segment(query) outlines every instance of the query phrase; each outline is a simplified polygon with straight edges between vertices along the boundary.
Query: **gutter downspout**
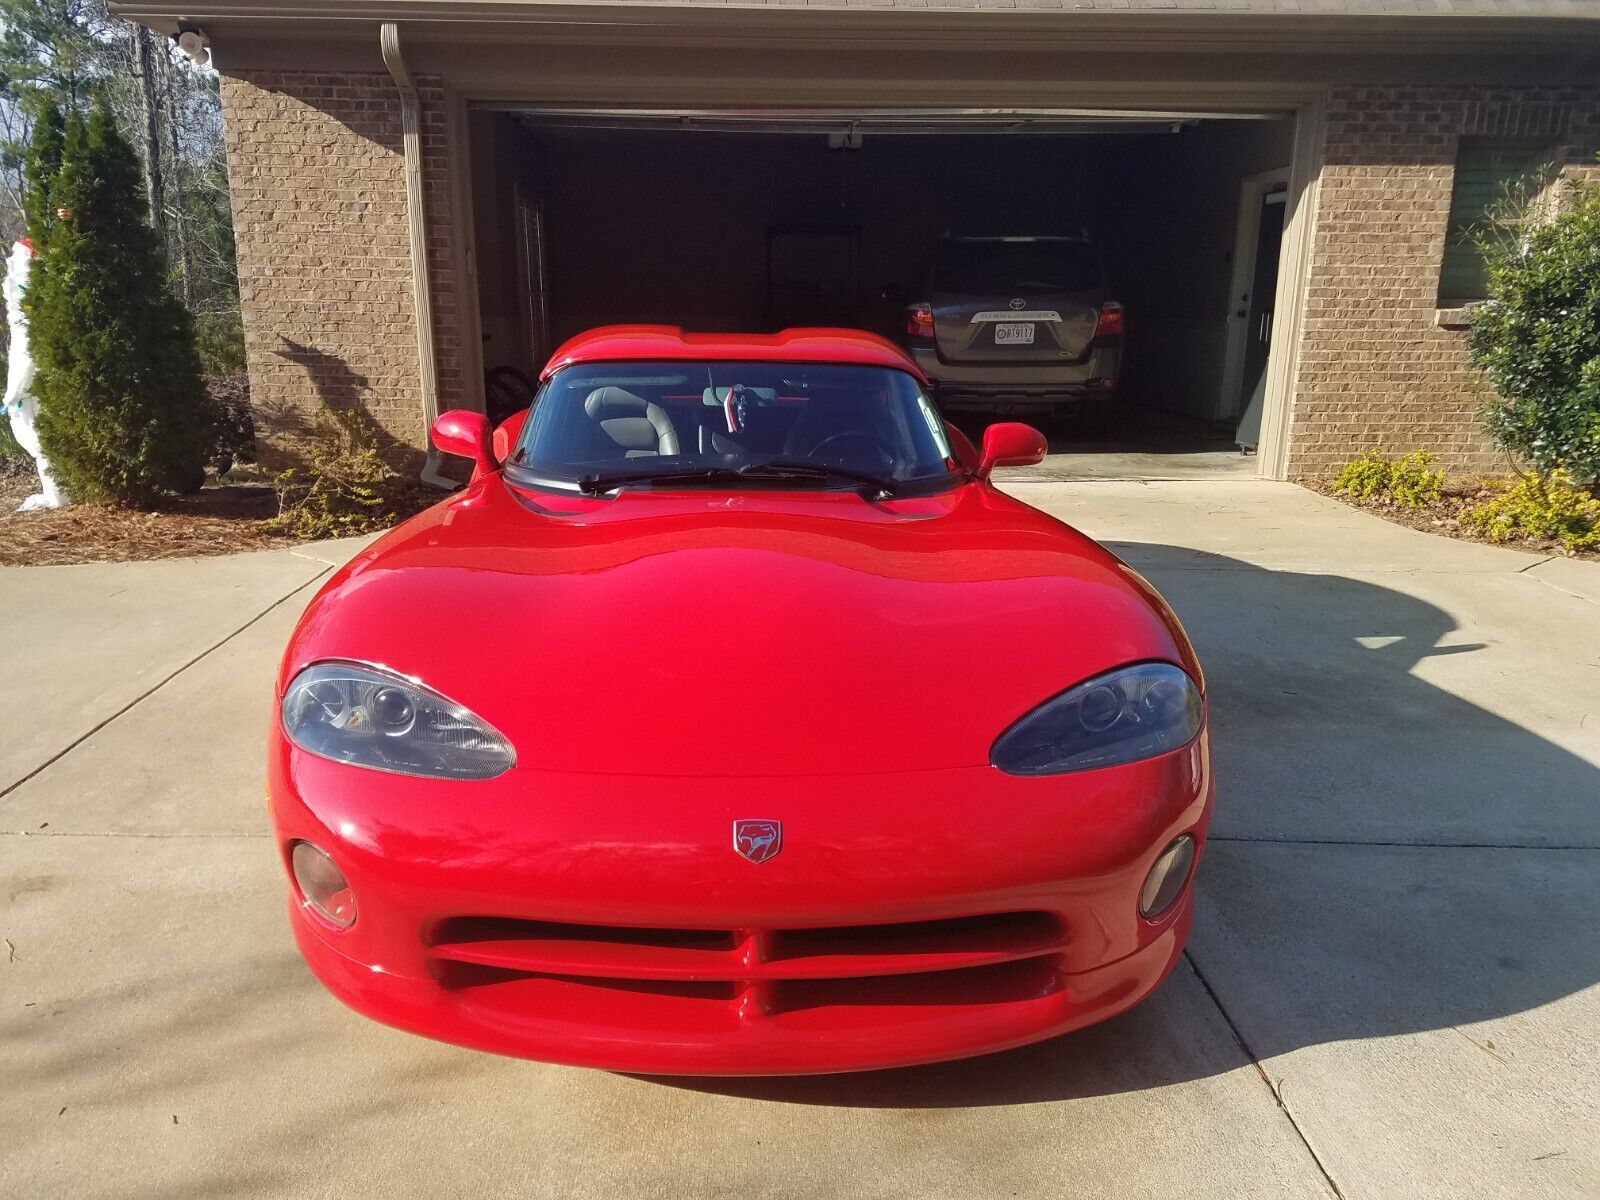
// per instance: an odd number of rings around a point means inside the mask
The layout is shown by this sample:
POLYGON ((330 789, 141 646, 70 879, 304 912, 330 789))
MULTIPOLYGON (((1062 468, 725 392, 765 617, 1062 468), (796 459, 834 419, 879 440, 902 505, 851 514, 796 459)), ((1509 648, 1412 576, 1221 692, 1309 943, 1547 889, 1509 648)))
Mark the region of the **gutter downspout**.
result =
POLYGON ((454 490, 460 485, 440 473, 440 456, 431 439, 432 424, 440 414, 431 294, 425 205, 421 161, 420 104, 417 90, 402 56, 397 25, 385 22, 380 28, 380 50, 385 64, 393 78, 401 101, 403 146, 413 275, 414 310, 418 344, 419 372, 425 423, 426 458, 420 477, 424 483, 446 490, 454 490))

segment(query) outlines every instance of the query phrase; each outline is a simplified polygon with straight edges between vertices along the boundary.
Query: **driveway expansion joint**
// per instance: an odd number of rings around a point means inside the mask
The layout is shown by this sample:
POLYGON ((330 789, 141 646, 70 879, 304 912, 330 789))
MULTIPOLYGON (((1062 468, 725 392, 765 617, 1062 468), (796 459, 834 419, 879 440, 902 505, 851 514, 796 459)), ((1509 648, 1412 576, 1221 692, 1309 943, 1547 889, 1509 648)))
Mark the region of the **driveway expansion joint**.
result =
POLYGON ((117 710, 98 722, 33 768, 0 789, 0 802, 75 750, 192 667, 228 643, 300 593, 318 582, 334 568, 329 563, 311 579, 295 587, 214 643, 189 659, 117 710))
POLYGON ((1365 848, 1450 849, 1510 850, 1519 851, 1566 851, 1589 852, 1600 851, 1600 844, 1558 844, 1424 841, 1372 841, 1350 839, 1247 837, 1226 836, 1211 834, 1206 841, 1231 844, 1308 845, 1339 846, 1365 848))
POLYGON ((223 839, 268 840, 272 835, 267 832, 188 831, 143 832, 108 830, 0 830, 0 838, 10 838, 61 839, 65 838, 92 839, 104 838, 160 840, 181 839, 223 839))
POLYGON ((1280 1082, 1276 1084, 1266 1071, 1257 1055, 1199 966, 1190 948, 1185 948, 1182 956, 1225 1023, 1242 1053, 1247 1057, 1319 1171, 1325 1183, 1337 1200, 1345 1200, 1345 1196, 1327 1165, 1312 1144, 1284 1098, 1280 1082))

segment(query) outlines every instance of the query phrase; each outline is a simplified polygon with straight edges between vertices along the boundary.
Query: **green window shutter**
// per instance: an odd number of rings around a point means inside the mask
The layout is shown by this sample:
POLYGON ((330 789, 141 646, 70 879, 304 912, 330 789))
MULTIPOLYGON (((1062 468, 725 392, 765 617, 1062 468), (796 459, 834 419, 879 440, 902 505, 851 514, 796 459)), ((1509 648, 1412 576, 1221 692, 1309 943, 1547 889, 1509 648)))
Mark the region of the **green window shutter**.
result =
POLYGON ((1526 140, 1464 137, 1459 142, 1446 241, 1439 282, 1439 304, 1446 307, 1486 298, 1487 278, 1481 254, 1471 241, 1470 234, 1514 184, 1545 169, 1552 155, 1549 143, 1526 140))

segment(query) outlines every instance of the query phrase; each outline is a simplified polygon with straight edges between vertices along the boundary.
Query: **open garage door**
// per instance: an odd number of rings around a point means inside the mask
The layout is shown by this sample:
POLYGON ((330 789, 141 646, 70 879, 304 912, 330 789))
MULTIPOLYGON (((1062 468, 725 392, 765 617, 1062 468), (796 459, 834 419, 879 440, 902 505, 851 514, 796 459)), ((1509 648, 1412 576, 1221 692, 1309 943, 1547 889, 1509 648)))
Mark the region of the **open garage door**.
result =
POLYGON ((796 325, 849 325, 873 330, 910 349, 933 380, 940 407, 972 433, 1001 416, 1033 421, 1048 432, 1054 453, 1039 471, 1046 478, 1255 474, 1237 443, 1251 444, 1252 384, 1263 377, 1294 121, 1271 113, 962 110, 816 111, 699 111, 496 107, 474 110, 472 136, 475 255, 485 365, 499 382, 489 401, 509 404, 506 381, 533 375, 558 342, 595 325, 640 322, 713 330, 769 331, 796 325))

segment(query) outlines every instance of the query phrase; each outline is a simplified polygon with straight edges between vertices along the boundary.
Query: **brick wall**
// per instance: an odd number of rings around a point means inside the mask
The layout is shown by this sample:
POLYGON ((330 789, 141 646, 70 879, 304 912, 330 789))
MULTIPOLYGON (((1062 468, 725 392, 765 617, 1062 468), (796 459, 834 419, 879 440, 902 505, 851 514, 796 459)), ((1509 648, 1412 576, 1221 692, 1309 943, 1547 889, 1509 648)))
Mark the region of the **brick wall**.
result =
MULTIPOLYGON (((292 461, 294 442, 320 404, 361 408, 383 425, 399 457, 424 444, 399 97, 387 74, 250 73, 221 80, 247 351, 257 423, 269 465, 292 461)), ((458 402, 461 391, 461 359, 446 160, 444 96, 436 81, 419 80, 439 384, 443 406, 458 402)))
MULTIPOLYGON (((1436 325, 1436 299, 1458 137, 1466 135, 1548 136, 1575 169, 1592 170, 1600 133, 1600 88, 1430 88, 1426 87, 1338 87, 1330 95, 1289 460, 1291 478, 1317 478, 1369 446, 1397 452, 1426 447, 1458 472, 1497 471, 1503 463, 1481 432, 1482 393, 1465 357, 1465 333, 1436 325)), ((322 403, 359 406, 380 421, 399 449, 423 446, 399 103, 392 80, 384 73, 261 72, 222 80, 252 393, 269 461, 284 462, 308 416, 322 403)), ((419 79, 440 400, 445 408, 462 402, 459 284, 454 267, 443 89, 437 79, 419 79)))
POLYGON ((1436 305, 1458 138, 1470 135, 1548 137, 1574 170, 1592 171, 1600 138, 1600 89, 1345 87, 1330 94, 1296 398, 1290 434, 1289 475, 1299 479, 1323 477, 1368 447, 1398 452, 1427 448, 1460 474, 1504 472, 1504 460, 1481 431, 1480 413, 1486 397, 1466 357, 1466 333, 1437 326, 1436 305))

